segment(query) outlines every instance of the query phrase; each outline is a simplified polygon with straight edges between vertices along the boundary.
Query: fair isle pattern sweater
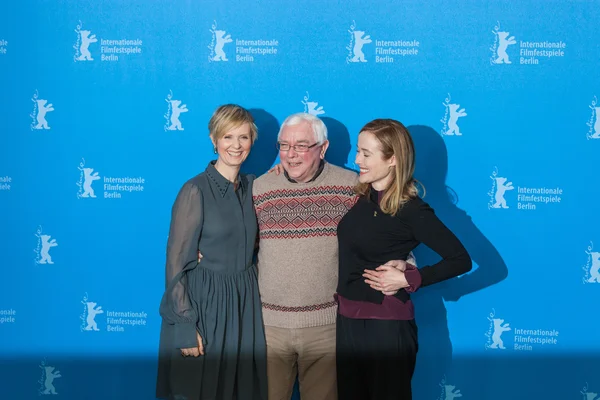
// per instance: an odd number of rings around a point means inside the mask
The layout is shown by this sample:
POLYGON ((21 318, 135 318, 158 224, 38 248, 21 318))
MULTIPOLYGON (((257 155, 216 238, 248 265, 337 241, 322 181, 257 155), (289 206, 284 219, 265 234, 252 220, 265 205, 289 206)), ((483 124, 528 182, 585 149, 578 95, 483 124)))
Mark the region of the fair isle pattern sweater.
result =
POLYGON ((314 181, 307 183, 292 183, 283 174, 267 173, 254 181, 253 196, 259 227, 258 275, 265 325, 286 328, 301 328, 318 326, 335 323, 337 307, 333 297, 337 286, 338 264, 337 226, 339 221, 355 203, 357 198, 353 190, 358 178, 357 173, 326 163, 323 170, 314 181))

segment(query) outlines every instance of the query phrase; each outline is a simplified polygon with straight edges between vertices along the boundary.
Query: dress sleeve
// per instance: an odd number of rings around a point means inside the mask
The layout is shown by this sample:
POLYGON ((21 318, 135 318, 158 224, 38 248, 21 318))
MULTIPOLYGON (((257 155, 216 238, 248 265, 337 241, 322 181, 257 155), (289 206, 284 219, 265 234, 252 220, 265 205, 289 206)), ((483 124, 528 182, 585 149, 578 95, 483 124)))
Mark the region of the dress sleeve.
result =
POLYGON ((472 267, 472 263, 471 258, 463 245, 458 239, 435 214, 434 210, 426 203, 419 200, 416 204, 411 204, 407 210, 405 216, 411 228, 414 238, 427 246, 440 255, 442 259, 436 264, 422 267, 418 270, 421 276, 420 288, 436 283, 458 276, 470 271, 472 267))
POLYGON ((202 224, 202 197, 198 186, 188 182, 182 188, 178 194, 172 209, 169 235, 167 243, 166 262, 166 288, 160 306, 160 315, 167 324, 174 325, 174 345, 178 348, 189 348, 198 346, 196 334, 199 319, 188 291, 188 271, 196 267, 198 262, 197 246, 202 224))

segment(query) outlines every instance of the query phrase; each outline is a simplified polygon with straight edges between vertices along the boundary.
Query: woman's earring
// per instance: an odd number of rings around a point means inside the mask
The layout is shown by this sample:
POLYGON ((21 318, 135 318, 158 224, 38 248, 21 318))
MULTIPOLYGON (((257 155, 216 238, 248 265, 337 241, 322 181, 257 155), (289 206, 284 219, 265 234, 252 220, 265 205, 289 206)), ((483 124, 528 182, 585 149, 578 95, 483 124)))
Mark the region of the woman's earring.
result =
POLYGON ((218 148, 214 147, 214 154, 217 154, 217 149, 218 148))

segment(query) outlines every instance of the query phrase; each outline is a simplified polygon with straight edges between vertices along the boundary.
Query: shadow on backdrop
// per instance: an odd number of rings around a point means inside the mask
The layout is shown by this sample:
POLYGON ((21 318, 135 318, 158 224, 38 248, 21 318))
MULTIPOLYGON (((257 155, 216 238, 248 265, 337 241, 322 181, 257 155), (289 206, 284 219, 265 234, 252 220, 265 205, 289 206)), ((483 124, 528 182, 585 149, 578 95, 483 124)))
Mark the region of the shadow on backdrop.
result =
POLYGON ((353 165, 354 158, 352 155, 352 160, 348 161, 348 159, 351 149, 350 135, 348 129, 339 121, 330 117, 322 117, 321 119, 327 128, 328 133, 329 147, 326 153, 325 158, 326 161, 334 165, 350 170, 353 169, 345 165, 348 164, 353 165))
MULTIPOLYGON (((475 225, 466 212, 457 207, 458 198, 455 192, 445 184, 448 167, 448 155, 444 141, 440 134, 429 126, 414 125, 407 127, 414 140, 416 155, 416 165, 415 176, 425 187, 426 193, 423 199, 434 209, 436 214, 461 241, 470 255, 475 265, 470 273, 423 289, 415 293, 412 297, 415 304, 416 321, 418 325, 419 349, 416 369, 413 381, 414 399, 437 399, 440 393, 440 381, 450 373, 452 362, 452 346, 449 335, 446 310, 444 301, 456 301, 464 296, 495 284, 505 279, 508 273, 507 267, 497 250, 475 225)), ((433 264, 440 260, 439 255, 421 244, 414 252, 415 256, 420 267, 433 264)))
POLYGON ((275 117, 271 114, 262 109, 248 109, 253 117, 258 130, 258 138, 255 142, 249 155, 241 167, 241 172, 249 174, 253 174, 259 177, 268 171, 277 157, 278 151, 276 146, 277 136, 279 129, 279 123, 275 117))

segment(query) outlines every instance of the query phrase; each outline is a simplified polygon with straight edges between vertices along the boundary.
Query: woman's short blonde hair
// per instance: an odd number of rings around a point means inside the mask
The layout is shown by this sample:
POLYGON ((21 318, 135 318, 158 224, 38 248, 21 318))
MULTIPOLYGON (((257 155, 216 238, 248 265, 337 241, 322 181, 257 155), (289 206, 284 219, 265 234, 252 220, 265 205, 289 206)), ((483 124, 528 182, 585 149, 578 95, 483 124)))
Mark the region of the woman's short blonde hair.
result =
POLYGON ((213 114, 208 124, 209 134, 214 141, 216 142, 231 130, 237 128, 245 123, 249 123, 251 134, 251 140, 252 144, 257 138, 257 129, 253 117, 247 109, 235 104, 226 104, 218 107, 213 114))

